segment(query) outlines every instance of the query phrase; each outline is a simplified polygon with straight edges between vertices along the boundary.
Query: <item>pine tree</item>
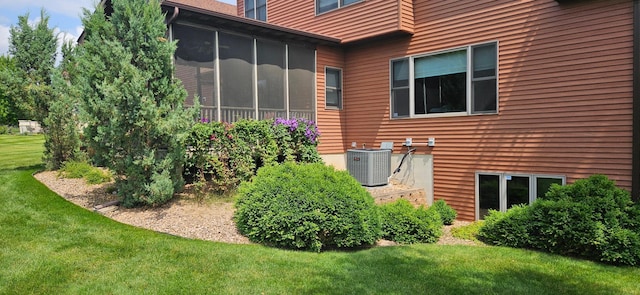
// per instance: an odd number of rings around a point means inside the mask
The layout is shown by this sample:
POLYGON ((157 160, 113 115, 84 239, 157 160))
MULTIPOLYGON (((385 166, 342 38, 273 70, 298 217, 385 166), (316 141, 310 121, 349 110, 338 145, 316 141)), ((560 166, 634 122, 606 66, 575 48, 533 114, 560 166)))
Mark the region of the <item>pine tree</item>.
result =
POLYGON ((10 27, 9 52, 15 63, 16 71, 8 76, 3 75, 3 81, 8 87, 13 102, 20 111, 18 115, 37 120, 42 124, 48 113, 49 104, 52 98, 51 77, 54 68, 57 46, 57 39, 54 33, 54 29, 48 26, 49 17, 45 11, 41 9, 40 19, 33 27, 28 23, 29 13, 18 17, 18 25, 10 27))
POLYGON ((184 140, 188 129, 194 120, 193 114, 185 110, 183 106, 186 92, 179 81, 173 78, 174 67, 171 58, 176 48, 175 42, 169 42, 165 37, 166 28, 159 0, 113 0, 113 12, 110 17, 105 16, 103 8, 98 7, 94 13, 85 10, 83 20, 85 28, 85 39, 79 50, 77 83, 85 112, 87 124, 84 135, 95 159, 108 165, 116 174, 116 188, 125 207, 146 204, 156 205, 166 202, 183 186, 182 174, 185 152, 184 140))

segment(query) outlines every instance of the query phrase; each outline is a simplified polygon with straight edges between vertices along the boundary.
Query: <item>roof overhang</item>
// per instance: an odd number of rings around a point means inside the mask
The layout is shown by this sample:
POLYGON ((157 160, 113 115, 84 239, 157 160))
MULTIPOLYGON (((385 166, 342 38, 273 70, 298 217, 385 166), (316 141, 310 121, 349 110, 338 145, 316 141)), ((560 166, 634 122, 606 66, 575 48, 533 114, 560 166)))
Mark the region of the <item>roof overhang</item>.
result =
POLYGON ((210 27, 227 30, 254 36, 274 39, 307 43, 329 46, 340 46, 341 40, 337 38, 321 35, 274 25, 264 22, 219 12, 207 10, 171 1, 163 1, 162 4, 163 9, 172 22, 179 21, 183 21, 210 27), (171 17, 175 12, 175 8, 179 8, 176 17, 171 17))

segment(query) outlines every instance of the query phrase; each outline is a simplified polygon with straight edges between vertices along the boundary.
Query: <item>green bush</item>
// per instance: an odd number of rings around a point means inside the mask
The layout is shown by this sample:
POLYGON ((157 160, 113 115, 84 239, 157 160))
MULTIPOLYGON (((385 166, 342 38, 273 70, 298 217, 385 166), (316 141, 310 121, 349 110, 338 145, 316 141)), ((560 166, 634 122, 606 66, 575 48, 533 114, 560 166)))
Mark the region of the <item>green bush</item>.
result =
POLYGON ((329 248, 349 248, 374 244, 380 236, 380 221, 377 208, 368 192, 353 178, 345 171, 339 171, 319 163, 301 164, 289 162, 283 164, 263 166, 252 181, 242 183, 238 190, 239 196, 236 202, 236 211, 234 216, 239 232, 254 242, 276 247, 317 251, 329 248))
POLYGON ((640 207, 632 202, 628 192, 616 187, 614 182, 603 175, 594 175, 586 179, 578 180, 574 184, 566 186, 553 186, 546 195, 529 206, 519 206, 509 209, 506 213, 492 212, 487 218, 479 234, 481 239, 491 244, 515 247, 526 247, 569 256, 580 257, 612 264, 636 265, 640 264, 640 207))
POLYGON ((491 244, 500 246, 519 247, 529 247, 530 243, 529 238, 529 232, 530 208, 525 205, 516 205, 505 212, 501 212, 494 210, 490 210, 489 214, 485 219, 483 226, 479 229, 478 238, 482 241, 491 244))
POLYGON ((432 207, 439 213, 442 220, 443 224, 448 225, 454 224, 453 223, 457 216, 457 212, 443 200, 438 200, 433 203, 432 207))
POLYGON ((422 206, 416 209, 408 200, 401 199, 396 202, 380 205, 383 238, 400 243, 410 244, 413 243, 431 243, 436 242, 442 234, 442 228, 443 226, 441 218, 435 207, 426 208, 422 206))
POLYGON ((112 179, 111 173, 92 166, 88 163, 84 161, 68 161, 63 164, 58 172, 58 175, 64 178, 84 178, 88 184, 98 184, 111 181, 112 179))
POLYGON ((226 193, 235 189, 241 182, 250 180, 261 166, 290 161, 306 163, 322 162, 317 150, 317 139, 319 133, 314 123, 304 119, 297 119, 285 120, 279 118, 275 120, 241 120, 233 124, 218 122, 201 122, 193 126, 185 144, 189 147, 185 168, 185 178, 205 190, 211 190, 217 193, 226 193))
POLYGON ((483 225, 484 221, 480 220, 469 224, 464 226, 457 227, 451 228, 451 233, 453 237, 480 242, 478 238, 478 234, 480 229, 483 225))

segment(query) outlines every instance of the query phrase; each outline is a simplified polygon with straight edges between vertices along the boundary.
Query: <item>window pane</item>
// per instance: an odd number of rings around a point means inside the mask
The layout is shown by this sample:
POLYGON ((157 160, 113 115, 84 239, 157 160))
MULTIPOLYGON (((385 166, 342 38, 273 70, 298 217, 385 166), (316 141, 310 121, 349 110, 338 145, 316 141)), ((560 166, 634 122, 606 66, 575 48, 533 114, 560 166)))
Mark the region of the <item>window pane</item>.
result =
POLYGON ((487 77, 491 77, 496 76, 496 44, 489 44, 487 45, 482 45, 473 47, 473 78, 487 77))
POLYGON ((245 11, 246 11, 254 9, 254 2, 255 4, 254 0, 245 0, 244 4, 245 2, 244 8, 245 6, 245 11))
POLYGON ((338 8, 338 0, 317 0, 316 4, 317 6, 318 13, 322 13, 330 10, 338 8))
POLYGON ((326 104, 327 106, 340 107, 340 103, 339 101, 340 93, 338 89, 327 88, 326 91, 326 104))
POLYGON ((405 117, 409 116, 409 88, 401 88, 397 89, 392 89, 392 117, 394 118, 401 117, 405 117))
POLYGON ((497 100, 496 79, 488 79, 490 80, 474 81, 473 84, 473 113, 492 112, 497 112, 497 100))
POLYGON ((434 77, 422 78, 416 79, 414 84, 415 90, 415 96, 414 94, 416 109, 415 107, 416 114, 456 112, 462 112, 466 111, 466 73, 453 74, 434 77))
POLYGON ((458 51, 435 55, 415 59, 415 78, 423 78, 440 76, 461 73, 466 73, 467 65, 466 49, 458 51))
POLYGON ((563 183, 563 179, 559 178, 553 178, 537 177, 536 180, 536 192, 537 198, 543 198, 550 188, 553 183, 560 185, 564 184, 563 183))
POLYGON ((338 88, 342 88, 338 85, 340 85, 340 74, 338 70, 331 69, 327 69, 326 72, 326 85, 330 87, 338 88))
POLYGON ((180 79, 188 93, 185 105, 193 105, 196 95, 200 98, 201 107, 203 112, 202 117, 212 120, 216 120, 214 108, 216 104, 215 92, 215 66, 214 62, 215 56, 215 31, 176 24, 172 24, 173 38, 179 42, 175 53, 175 74, 176 78, 180 79))
POLYGON ((314 88, 315 76, 315 51, 314 49, 297 46, 289 46, 289 95, 290 111, 293 112, 292 116, 299 117, 298 113, 312 114, 309 119, 313 119, 314 115, 315 87, 314 88))
POLYGON ((507 177, 507 209, 508 209, 515 205, 522 204, 529 204, 529 176, 511 176, 510 181, 507 177))
POLYGON ((392 88, 400 87, 404 87, 409 86, 409 59, 402 59, 404 60, 393 61, 393 71, 392 75, 393 79, 392 88))
POLYGON ((500 177, 497 175, 479 175, 478 178, 479 215, 479 219, 484 219, 490 209, 496 210, 500 210, 500 177))
POLYGON ((256 9, 257 14, 256 18, 257 20, 266 21, 267 15, 267 13, 266 6, 261 6, 256 9))
POLYGON ((258 99, 259 111, 261 119, 271 117, 286 116, 285 111, 285 79, 284 75, 285 61, 285 48, 284 44, 262 40, 258 40, 257 43, 258 99))
POLYGON ((223 33, 219 33, 220 71, 221 95, 221 106, 223 111, 232 109, 233 113, 222 120, 235 121, 240 118, 251 117, 253 106, 253 49, 253 39, 241 36, 223 33))
POLYGON ((362 0, 343 0, 343 5, 346 5, 354 3, 361 1, 362 0))

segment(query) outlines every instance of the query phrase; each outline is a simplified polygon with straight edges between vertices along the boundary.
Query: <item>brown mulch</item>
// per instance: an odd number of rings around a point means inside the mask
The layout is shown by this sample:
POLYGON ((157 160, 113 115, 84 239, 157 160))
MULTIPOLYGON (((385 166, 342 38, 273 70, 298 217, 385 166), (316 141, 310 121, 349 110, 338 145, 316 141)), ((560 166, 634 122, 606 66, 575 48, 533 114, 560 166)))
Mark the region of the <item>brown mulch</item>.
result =
MULTIPOLYGON (((110 206, 96 210, 96 206, 100 207, 106 203, 117 200, 116 196, 108 191, 111 183, 96 185, 87 185, 83 179, 70 179, 58 177, 58 173, 54 171, 47 171, 34 174, 35 178, 62 197, 71 202, 86 209, 99 212, 107 217, 122 223, 182 237, 228 243, 243 244, 251 243, 247 238, 238 233, 233 218, 234 209, 232 202, 205 202, 187 194, 181 194, 168 203, 159 207, 127 208, 116 206, 110 206)), ((452 237, 450 232, 451 228, 468 224, 469 222, 457 221, 451 226, 445 226, 443 235, 437 244, 446 245, 479 245, 475 242, 452 237)), ((390 241, 380 240, 378 246, 391 246, 397 244, 390 241)))

